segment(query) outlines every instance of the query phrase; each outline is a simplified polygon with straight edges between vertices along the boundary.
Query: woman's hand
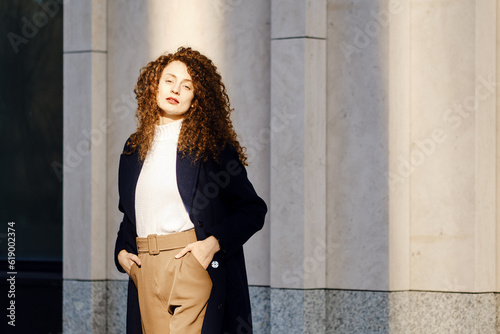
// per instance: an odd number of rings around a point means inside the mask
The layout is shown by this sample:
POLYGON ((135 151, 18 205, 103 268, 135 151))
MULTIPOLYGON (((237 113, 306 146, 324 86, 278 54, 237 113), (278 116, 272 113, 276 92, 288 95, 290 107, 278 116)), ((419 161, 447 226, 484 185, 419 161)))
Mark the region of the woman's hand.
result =
POLYGON ((119 263, 126 272, 129 276, 130 275, 130 271, 132 266, 134 262, 139 266, 141 265, 141 261, 139 257, 137 255, 128 252, 124 249, 119 252, 117 257, 119 263))
POLYGON ((189 244, 178 253, 175 257, 177 259, 183 257, 186 253, 191 252, 202 266, 206 269, 212 260, 214 255, 220 250, 220 246, 218 240, 214 236, 210 236, 204 240, 189 244))

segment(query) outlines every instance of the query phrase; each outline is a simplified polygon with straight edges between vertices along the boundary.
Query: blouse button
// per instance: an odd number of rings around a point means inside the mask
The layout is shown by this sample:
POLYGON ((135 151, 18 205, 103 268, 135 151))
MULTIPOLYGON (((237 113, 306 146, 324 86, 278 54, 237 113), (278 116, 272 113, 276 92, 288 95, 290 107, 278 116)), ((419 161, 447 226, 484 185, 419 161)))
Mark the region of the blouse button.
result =
POLYGON ((218 261, 214 261, 216 260, 212 261, 211 265, 213 269, 214 268, 215 269, 219 267, 219 265, 218 261))
POLYGON ((198 222, 199 227, 203 227, 203 222, 201 221, 198 222))

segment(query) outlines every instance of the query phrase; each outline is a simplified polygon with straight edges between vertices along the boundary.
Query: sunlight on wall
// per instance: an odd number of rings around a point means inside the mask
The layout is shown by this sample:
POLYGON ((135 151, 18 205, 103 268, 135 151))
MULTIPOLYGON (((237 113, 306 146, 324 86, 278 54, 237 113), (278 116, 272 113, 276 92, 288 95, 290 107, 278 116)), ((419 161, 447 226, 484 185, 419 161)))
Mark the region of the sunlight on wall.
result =
POLYGON ((224 61, 223 57, 224 43, 224 1, 205 1, 201 0, 189 1, 148 1, 149 18, 148 22, 150 59, 154 59, 164 52, 173 52, 180 46, 190 46, 206 55, 213 60, 222 73, 224 61))

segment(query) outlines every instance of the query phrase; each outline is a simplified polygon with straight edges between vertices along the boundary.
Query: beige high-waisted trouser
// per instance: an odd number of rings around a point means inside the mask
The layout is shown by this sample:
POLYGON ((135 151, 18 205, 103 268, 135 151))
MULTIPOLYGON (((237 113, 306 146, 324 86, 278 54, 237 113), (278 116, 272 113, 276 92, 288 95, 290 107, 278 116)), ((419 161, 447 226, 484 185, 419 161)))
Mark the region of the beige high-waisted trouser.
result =
POLYGON ((138 290, 139 303, 143 333, 152 334, 160 333, 177 334, 200 334, 212 286, 212 282, 208 273, 190 251, 183 257, 177 260, 173 257, 188 244, 198 241, 193 230, 168 235, 150 235, 146 238, 136 238, 139 256, 141 263, 141 268, 134 263, 130 271, 130 275, 138 290))

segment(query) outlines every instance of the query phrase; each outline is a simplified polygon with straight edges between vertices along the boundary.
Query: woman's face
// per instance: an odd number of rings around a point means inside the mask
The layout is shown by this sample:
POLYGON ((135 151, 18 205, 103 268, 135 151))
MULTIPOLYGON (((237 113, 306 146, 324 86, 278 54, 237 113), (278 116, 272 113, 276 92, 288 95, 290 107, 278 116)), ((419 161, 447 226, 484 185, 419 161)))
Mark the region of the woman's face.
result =
POLYGON ((160 124, 164 124, 183 118, 183 116, 189 109, 194 96, 194 88, 191 77, 188 72, 186 65, 180 61, 172 61, 163 70, 158 86, 157 103, 162 112, 162 119, 160 119, 160 124))

